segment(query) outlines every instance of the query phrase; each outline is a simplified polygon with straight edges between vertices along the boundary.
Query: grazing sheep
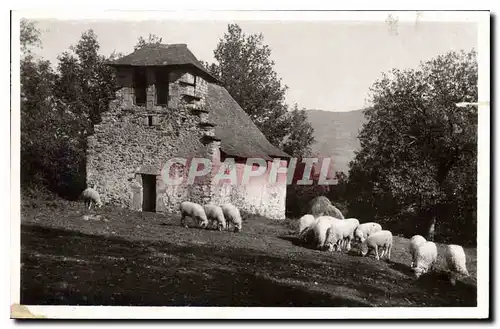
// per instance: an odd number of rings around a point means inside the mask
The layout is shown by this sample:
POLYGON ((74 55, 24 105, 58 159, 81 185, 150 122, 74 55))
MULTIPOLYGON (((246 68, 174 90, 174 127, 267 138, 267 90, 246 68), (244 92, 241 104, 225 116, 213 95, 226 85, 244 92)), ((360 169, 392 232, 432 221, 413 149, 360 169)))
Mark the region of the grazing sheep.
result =
POLYGON ((351 241, 353 241, 354 237, 354 232, 359 225, 359 220, 355 218, 349 218, 344 220, 348 223, 349 223, 349 235, 345 237, 342 241, 341 246, 341 248, 345 248, 348 252, 351 248, 351 241))
POLYGON ((430 241, 426 241, 417 247, 415 255, 416 255, 415 262, 413 269, 415 277, 418 278, 422 275, 434 269, 437 261, 437 257, 438 253, 437 251, 437 247, 435 243, 430 241))
POLYGON ((386 255, 386 257, 389 261, 391 252, 393 240, 393 236, 391 232, 387 230, 382 230, 377 232, 370 235, 365 241, 362 246, 363 247, 361 253, 362 256, 366 256, 371 249, 375 251, 377 261, 386 255), (382 252, 379 255, 379 250, 382 252))
POLYGON ((354 240, 355 242, 359 242, 361 243, 365 241, 367 237, 368 237, 372 234, 378 232, 382 230, 382 228, 380 224, 373 222, 366 222, 368 223, 363 223, 361 224, 355 229, 354 234, 354 240))
POLYGON ((466 267, 466 256, 463 247, 459 245, 450 244, 446 247, 445 256, 448 269, 450 272, 450 281, 452 285, 456 285, 456 280, 458 275, 462 275, 469 276, 469 273, 466 267))
POLYGON ((339 251, 345 247, 350 251, 350 245, 349 240, 352 235, 356 225, 356 221, 350 221, 337 219, 332 222, 326 233, 325 245, 330 251, 334 250, 339 251), (347 240, 347 246, 345 243, 347 240))
POLYGON ((299 227, 298 231, 299 235, 299 238, 303 236, 306 230, 312 227, 312 226, 316 221, 316 220, 313 215, 307 214, 306 214, 299 219, 299 227))
POLYGON ((207 215, 206 214, 204 208, 200 205, 196 203, 186 201, 181 203, 180 207, 181 215, 181 226, 188 227, 185 223, 185 217, 187 216, 197 220, 199 226, 203 228, 207 227, 208 223, 207 215))
POLYGON ((307 245, 312 247, 316 247, 316 245, 313 245, 316 240, 316 233, 314 229, 314 227, 316 223, 315 223, 310 227, 305 229, 301 235, 299 236, 299 240, 303 243, 301 244, 307 245))
POLYGON ((231 204, 226 204, 222 206, 222 210, 225 218, 226 218, 226 226, 229 231, 230 224, 232 223, 234 227, 234 232, 238 232, 242 230, 242 220, 240 212, 237 207, 231 204))
POLYGON ((208 220, 212 222, 212 223, 216 223, 216 226, 219 231, 221 231, 226 228, 226 221, 221 207, 218 206, 213 204, 208 204, 203 207, 208 220))
POLYGON ((410 240, 409 245, 409 249, 412 259, 411 266, 409 267, 413 268, 415 263, 416 257, 416 251, 418 247, 419 246, 424 243, 426 242, 426 240, 423 236, 419 235, 414 235, 410 240))
POLYGON ((88 209, 90 209, 92 205, 92 203, 94 203, 96 207, 100 208, 103 205, 101 201, 99 193, 94 188, 88 187, 82 192, 81 197, 84 201, 86 208, 88 205, 88 209))
POLYGON ((344 219, 344 217, 340 211, 340 210, 333 206, 329 199, 324 196, 318 196, 313 199, 309 204, 309 213, 316 217, 325 216, 329 216, 341 219, 344 219))
POLYGON ((313 225, 307 232, 306 242, 310 243, 314 243, 316 248, 322 250, 325 246, 326 239, 328 230, 332 225, 335 222, 340 220, 336 218, 329 216, 321 216, 316 219, 316 221, 313 225))

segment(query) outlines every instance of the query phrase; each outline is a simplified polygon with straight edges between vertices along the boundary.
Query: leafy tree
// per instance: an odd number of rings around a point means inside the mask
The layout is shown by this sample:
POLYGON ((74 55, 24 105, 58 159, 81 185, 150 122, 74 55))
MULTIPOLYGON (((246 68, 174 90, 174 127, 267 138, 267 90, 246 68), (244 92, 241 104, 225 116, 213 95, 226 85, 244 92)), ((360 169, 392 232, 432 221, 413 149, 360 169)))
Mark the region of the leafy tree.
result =
POLYGON ((314 142, 314 130, 308 120, 305 109, 299 109, 296 103, 293 110, 288 115, 289 118, 288 123, 293 129, 289 129, 289 133, 281 144, 281 148, 290 155, 296 157, 305 157, 311 155, 311 146, 314 142))
MULTIPOLYGON (((231 95, 245 111, 270 142, 279 147, 292 156, 300 158, 311 155, 311 145, 314 141, 313 129, 307 118, 305 111, 299 109, 296 103, 292 111, 288 111, 288 107, 285 101, 286 87, 273 69, 275 64, 271 57, 271 48, 263 43, 264 39, 262 34, 246 35, 237 24, 228 24, 228 30, 220 40, 214 52, 216 63, 202 62, 208 71, 220 80, 231 95)), ((299 216, 303 210, 300 205, 317 195, 318 186, 289 185, 287 189, 287 216, 299 216)))
POLYGON ((278 77, 274 69, 274 62, 271 58, 271 48, 263 43, 263 34, 246 35, 237 24, 229 24, 227 33, 220 40, 213 54, 217 63, 208 66, 211 73, 219 78, 230 94, 247 113, 273 145, 279 145, 288 133, 289 122, 287 112, 287 106, 285 102, 285 95, 287 88, 278 77))
MULTIPOLYGON (((59 61, 56 72, 53 70, 49 61, 33 59, 31 55, 25 57, 21 62, 21 134, 22 178, 27 185, 42 185, 70 197, 76 196, 85 185, 85 170, 86 138, 93 130, 93 126, 100 121, 102 112, 107 111, 109 102, 114 96, 114 77, 111 70, 104 64, 108 59, 98 53, 99 47, 97 37, 92 30, 87 30, 82 36, 78 43, 58 57, 59 61)), ((23 38, 28 41, 27 45, 37 39, 29 35, 23 38)), ((34 25, 34 29, 24 29, 35 35, 40 34, 34 25)))
POLYGON ((58 76, 55 86, 55 96, 59 100, 61 109, 73 119, 65 124, 68 138, 67 144, 72 150, 71 164, 67 164, 65 172, 70 173, 62 182, 75 181, 80 184, 72 184, 81 188, 85 182, 85 173, 87 136, 93 133, 94 125, 100 122, 102 113, 108 110, 109 103, 115 96, 115 89, 114 74, 111 68, 106 65, 107 61, 111 59, 99 54, 99 44, 96 33, 91 28, 83 33, 78 43, 58 57, 58 76))
POLYGON ((371 89, 373 106, 365 110, 367 121, 360 134, 361 148, 350 165, 348 190, 350 195, 350 209, 360 214, 372 214, 372 218, 393 218, 401 220, 411 217, 419 219, 419 224, 423 224, 428 238, 433 239, 436 225, 442 227, 441 232, 452 230, 457 232, 474 231, 475 219, 472 215, 476 205, 477 107, 458 108, 455 103, 466 102, 477 102, 477 69, 476 52, 451 52, 421 64, 418 70, 393 70, 376 82, 371 89))
POLYGON ((40 47, 41 45, 40 35, 41 35, 40 31, 36 27, 35 22, 25 19, 21 19, 20 24, 20 39, 21 51, 23 55, 27 55, 31 53, 31 47, 40 47))
POLYGON ((57 119, 56 115, 53 111, 53 107, 55 103, 52 96, 54 87, 55 75, 48 61, 36 60, 32 58, 21 59, 20 73, 21 91, 21 102, 20 106, 21 126, 21 178, 23 182, 33 182, 33 184, 45 184, 46 182, 42 172, 46 165, 43 161, 45 161, 50 153, 54 141, 53 134, 54 131, 53 126, 57 119))
POLYGON ((79 42, 75 45, 70 47, 70 51, 63 52, 58 58, 59 61, 58 66, 59 76, 56 86, 56 95, 68 108, 72 112, 81 117, 84 128, 82 133, 86 134, 91 133, 93 129, 93 125, 100 122, 102 112, 107 111, 109 105, 109 101, 114 98, 115 85, 114 80, 114 74, 111 68, 106 65, 106 62, 111 59, 99 54, 99 43, 96 35, 92 29, 83 33, 79 42))
POLYGON ((23 54, 20 65, 21 99, 20 109, 21 121, 21 179, 23 186, 40 187, 40 186, 53 187, 58 178, 54 179, 59 171, 59 162, 63 157, 61 153, 61 139, 67 136, 64 132, 66 115, 65 111, 59 111, 57 107, 58 103, 54 96, 55 84, 57 73, 53 70, 49 61, 34 58, 31 49, 40 46, 40 32, 34 23, 26 20, 21 20, 21 50, 23 54))
POLYGON ((139 37, 137 42, 135 46, 134 47, 134 51, 139 49, 147 45, 152 44, 161 44, 162 42, 162 37, 160 37, 154 34, 149 34, 148 40, 146 40, 141 36, 139 37))
MULTIPOLYGON (((314 142, 313 129, 307 118, 307 115, 304 109, 300 110, 296 103, 293 110, 288 114, 290 127, 288 135, 284 139, 281 145, 281 149, 293 157, 299 158, 297 160, 296 174, 300 173, 303 168, 302 158, 312 156, 311 145, 314 142)), ((311 185, 312 186, 292 184, 287 186, 287 192, 286 203, 287 215, 291 217, 299 217, 307 211, 306 206, 310 200, 316 196, 324 193, 323 186, 311 185)))

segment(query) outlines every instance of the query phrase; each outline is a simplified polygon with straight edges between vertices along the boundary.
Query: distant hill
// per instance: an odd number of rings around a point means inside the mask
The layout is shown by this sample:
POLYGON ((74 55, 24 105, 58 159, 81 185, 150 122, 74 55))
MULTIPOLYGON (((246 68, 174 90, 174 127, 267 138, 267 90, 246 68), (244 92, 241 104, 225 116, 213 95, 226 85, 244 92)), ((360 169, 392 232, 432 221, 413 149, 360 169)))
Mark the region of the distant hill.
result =
POLYGON ((308 118, 314 130, 314 136, 316 140, 312 147, 313 153, 323 157, 333 157, 333 167, 335 171, 344 171, 347 175, 348 169, 348 164, 354 157, 354 151, 360 148, 360 144, 357 136, 365 120, 362 110, 351 111, 347 112, 339 112, 316 110, 306 110, 308 118))

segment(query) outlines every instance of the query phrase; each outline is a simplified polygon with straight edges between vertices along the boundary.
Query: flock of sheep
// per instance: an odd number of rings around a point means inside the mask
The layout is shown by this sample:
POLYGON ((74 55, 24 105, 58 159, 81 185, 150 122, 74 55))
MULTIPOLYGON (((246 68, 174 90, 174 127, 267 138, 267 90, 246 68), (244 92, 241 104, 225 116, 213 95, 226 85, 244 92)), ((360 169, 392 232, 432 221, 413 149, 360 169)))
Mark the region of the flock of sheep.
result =
MULTIPOLYGON (((202 206, 196 203, 186 201, 181 203, 180 207, 181 215, 181 226, 188 227, 185 221, 186 217, 189 217, 197 221, 199 226, 203 228, 215 228, 219 230, 229 230, 232 224, 235 232, 240 232, 242 228, 242 218, 238 208, 231 204, 227 204, 220 206, 209 204, 202 206)), ((84 201, 86 208, 87 206, 89 210, 93 204, 99 208, 103 205, 98 192, 94 188, 88 187, 82 192, 81 197, 84 201)))
MULTIPOLYGON (((302 242, 320 250, 339 251, 345 250, 350 251, 352 243, 359 244, 360 255, 365 256, 372 250, 377 260, 383 258, 390 259, 391 251, 393 244, 393 234, 388 230, 383 230, 381 225, 374 222, 360 223, 358 219, 352 218, 345 219, 341 212, 335 207, 330 202, 326 197, 318 197, 313 200, 310 210, 313 214, 306 214, 299 219, 299 238, 302 242)), ((230 203, 220 206, 212 204, 203 205, 186 201, 180 204, 181 218, 181 226, 188 227, 184 221, 189 217, 197 221, 199 227, 206 228, 214 228, 220 230, 229 230, 232 224, 235 232, 240 232, 242 228, 242 218, 239 209, 230 203)), ((419 235, 415 235, 410 239, 409 250, 412 261, 410 266, 416 278, 435 269, 438 253, 436 244, 419 235)), ((447 266, 450 273, 450 281, 454 285, 459 274, 469 276, 466 266, 466 256, 462 246, 451 244, 446 246, 445 257, 447 266)), ((98 193, 94 188, 88 188, 81 194, 86 206, 90 208, 93 203, 98 207, 103 206, 98 193)))
MULTIPOLYGON (((352 218, 343 219, 321 215, 317 217, 308 214, 301 217, 299 221, 299 238, 303 243, 320 250, 340 251, 344 249, 347 251, 351 250, 351 243, 359 243, 360 255, 365 256, 372 250, 377 260, 383 258, 390 259, 391 251, 393 244, 393 234, 388 230, 383 230, 381 224, 370 222, 360 224, 358 219, 352 218)), ((419 235, 415 235, 410 239, 409 248, 412 261, 410 266, 416 278, 435 269, 438 253, 436 244, 419 235)), ((454 286, 458 275, 469 275, 466 266, 466 256, 462 246, 451 244, 446 246, 445 258, 450 275, 450 281, 454 286)))
POLYGON ((181 203, 180 207, 181 215, 181 226, 188 227, 185 223, 186 217, 190 217, 193 219, 197 220, 199 226, 203 228, 215 228, 220 231, 225 230, 229 230, 231 225, 234 227, 234 232, 240 232, 242 228, 242 218, 239 209, 230 203, 219 206, 213 204, 209 204, 202 206, 196 203, 186 201, 181 203))

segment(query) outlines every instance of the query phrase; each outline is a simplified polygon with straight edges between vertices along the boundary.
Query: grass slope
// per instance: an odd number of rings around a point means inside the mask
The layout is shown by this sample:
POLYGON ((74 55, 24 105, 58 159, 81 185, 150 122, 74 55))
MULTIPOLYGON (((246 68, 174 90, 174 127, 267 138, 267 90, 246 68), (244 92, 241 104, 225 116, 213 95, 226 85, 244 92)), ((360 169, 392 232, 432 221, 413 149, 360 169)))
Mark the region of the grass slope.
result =
MULTIPOLYGON (((253 218, 244 222, 243 233, 210 231, 194 228, 186 229, 179 226, 179 216, 137 212, 105 206, 97 211, 108 221, 84 221, 81 216, 86 213, 82 204, 63 201, 23 201, 21 233, 21 304, 35 304, 54 305, 221 306, 476 306, 476 249, 466 249, 471 277, 453 287, 439 273, 416 280, 412 278, 409 268, 410 259, 407 249, 408 239, 395 237, 392 261, 377 261, 373 258, 341 253, 331 253, 308 249, 296 244, 293 225, 280 224, 263 218, 253 218)), ((443 259, 439 258, 439 267, 443 268, 443 259)))

